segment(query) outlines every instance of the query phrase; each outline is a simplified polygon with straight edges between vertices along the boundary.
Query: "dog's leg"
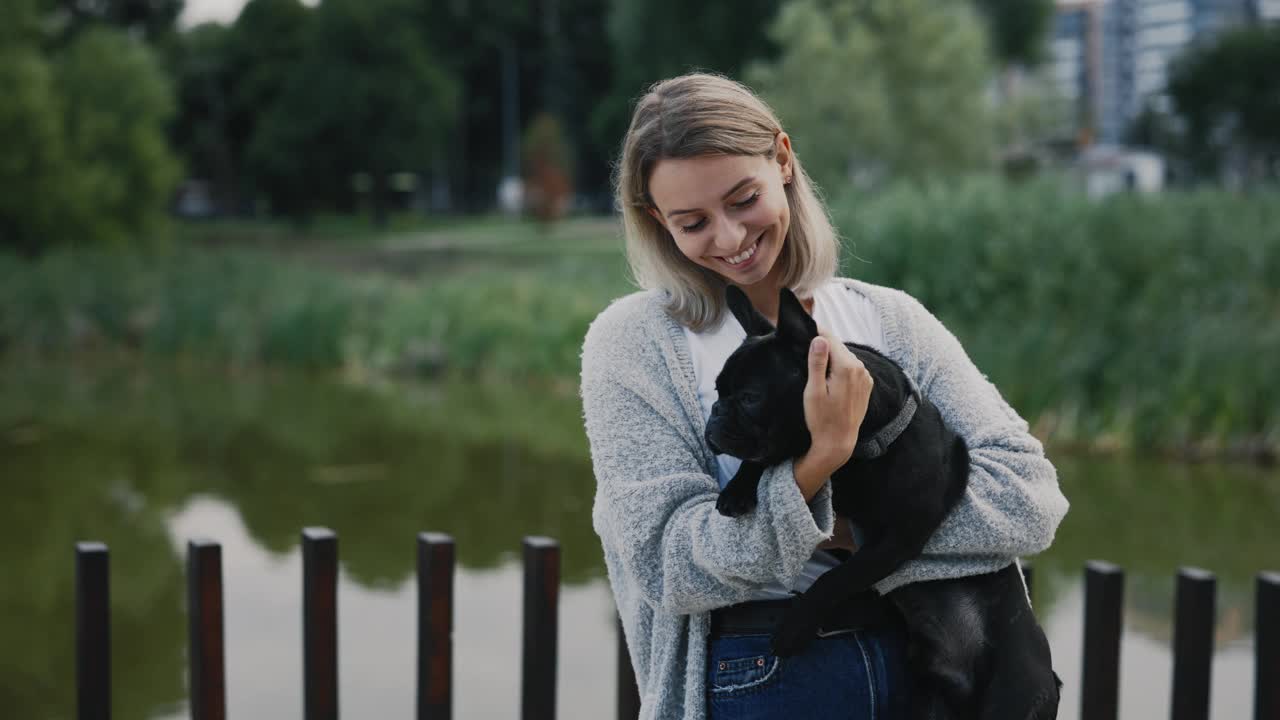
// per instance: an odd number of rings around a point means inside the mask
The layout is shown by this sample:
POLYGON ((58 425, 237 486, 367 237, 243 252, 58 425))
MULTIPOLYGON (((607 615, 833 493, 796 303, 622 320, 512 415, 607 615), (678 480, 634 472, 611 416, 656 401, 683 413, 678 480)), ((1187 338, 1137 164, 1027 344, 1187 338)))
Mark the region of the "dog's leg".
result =
POLYGON ((951 710, 942 693, 929 688, 923 688, 913 693, 909 701, 909 717, 913 720, 952 720, 956 716, 951 710))
POLYGON ((764 466, 758 463, 750 461, 743 461, 738 471, 722 491, 717 499, 716 508, 723 515, 731 517, 741 516, 755 509, 758 499, 758 486, 764 470, 764 466))
POLYGON ((1006 637, 981 698, 981 720, 1057 720, 1062 682, 1051 669, 1047 641, 1037 627, 1038 642, 1043 646, 1035 652, 1014 652, 1010 645, 1014 644, 1011 637, 1006 637))
POLYGON ((981 720, 1057 720, 1060 699, 1060 682, 1055 674, 1050 673, 1051 677, 1019 684, 1015 683, 996 685, 1002 678, 997 674, 985 692, 980 715, 981 720))
POLYGON ((794 655, 804 648, 814 637, 828 611, 840 602, 868 588, 888 575, 919 552, 919 548, 906 545, 901 539, 885 535, 859 550, 844 563, 820 576, 805 593, 797 596, 772 638, 773 654, 783 657, 794 655))

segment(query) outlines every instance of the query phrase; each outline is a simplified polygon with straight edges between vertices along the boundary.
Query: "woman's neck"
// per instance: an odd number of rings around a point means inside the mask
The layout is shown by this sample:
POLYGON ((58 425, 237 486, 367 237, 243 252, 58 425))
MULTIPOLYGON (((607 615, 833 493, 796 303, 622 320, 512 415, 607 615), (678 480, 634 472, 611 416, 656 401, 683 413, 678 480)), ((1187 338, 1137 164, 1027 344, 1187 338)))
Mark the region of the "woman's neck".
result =
MULTIPOLYGON (((750 286, 740 286, 745 293, 755 309, 763 315, 776 327, 778 317, 780 294, 783 285, 781 281, 782 271, 780 264, 775 264, 768 274, 760 281, 750 286)), ((801 298, 801 302, 807 312, 812 316, 813 308, 813 297, 801 298)))

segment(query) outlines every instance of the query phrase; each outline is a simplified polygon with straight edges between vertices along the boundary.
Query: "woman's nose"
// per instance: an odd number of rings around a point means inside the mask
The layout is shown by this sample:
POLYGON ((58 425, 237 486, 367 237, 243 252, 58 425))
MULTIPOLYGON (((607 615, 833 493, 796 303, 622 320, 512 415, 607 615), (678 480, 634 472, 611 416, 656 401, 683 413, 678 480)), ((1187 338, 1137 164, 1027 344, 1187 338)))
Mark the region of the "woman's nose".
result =
POLYGON ((722 216, 714 244, 717 249, 727 252, 732 252, 741 248, 746 232, 744 225, 740 222, 726 216, 722 216))

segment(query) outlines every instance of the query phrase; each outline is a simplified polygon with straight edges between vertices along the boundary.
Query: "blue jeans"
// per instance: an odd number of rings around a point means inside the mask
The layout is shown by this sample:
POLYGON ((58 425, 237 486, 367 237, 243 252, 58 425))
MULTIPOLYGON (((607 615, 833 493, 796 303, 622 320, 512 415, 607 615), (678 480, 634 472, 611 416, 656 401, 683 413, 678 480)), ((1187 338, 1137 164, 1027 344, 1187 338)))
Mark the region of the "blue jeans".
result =
POLYGON ((766 634, 713 636, 709 641, 706 682, 708 719, 713 720, 750 720, 770 718, 838 720, 903 720, 907 716, 908 682, 905 660, 905 634, 899 626, 880 629, 855 631, 814 639, 799 656, 779 659, 770 653, 770 637, 766 634))

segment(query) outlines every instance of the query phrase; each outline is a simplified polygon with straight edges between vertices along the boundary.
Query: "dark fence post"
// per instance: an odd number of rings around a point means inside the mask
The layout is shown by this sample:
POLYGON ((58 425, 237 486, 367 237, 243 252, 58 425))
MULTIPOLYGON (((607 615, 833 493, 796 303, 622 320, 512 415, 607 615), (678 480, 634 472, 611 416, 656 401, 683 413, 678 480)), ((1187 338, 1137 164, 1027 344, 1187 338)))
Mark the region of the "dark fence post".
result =
POLYGON ((616 620, 617 638, 617 714, 618 720, 638 720, 640 708, 640 701, 637 683, 625 639, 625 635, 620 617, 616 620))
POLYGON ((76 563, 76 631, 77 653, 77 716, 79 720, 108 720, 111 715, 110 683, 109 562, 108 547, 100 542, 80 542, 75 545, 76 563))
POLYGON ((555 720, 556 653, 559 577, 560 565, 559 546, 555 540, 543 537, 526 537, 523 542, 524 579, 522 697, 522 720, 555 720))
POLYGON ((455 547, 453 538, 446 534, 434 533, 419 533, 417 542, 418 622, 417 720, 449 720, 452 712, 452 686, 453 579, 455 564, 455 547))
POLYGON ((1273 720, 1280 717, 1280 572, 1262 572, 1257 577, 1255 639, 1255 720, 1273 720))
POLYGON ((1095 560, 1086 563, 1085 590, 1083 664, 1081 698, 1081 720, 1116 720, 1118 713, 1118 689, 1120 646, 1123 612, 1123 595, 1124 575, 1122 569, 1110 563, 1095 560))
POLYGON ((325 528, 305 528, 302 533, 304 576, 303 598, 304 646, 304 717, 308 720, 336 720, 338 713, 337 616, 337 539, 335 533, 325 528))
POLYGON ((1216 582, 1213 574, 1198 568, 1181 568, 1177 575, 1175 599, 1175 621, 1173 643, 1172 720, 1207 720, 1209 716, 1211 673, 1214 639, 1216 582))
POLYGON ((209 540, 193 540, 188 543, 187 565, 188 583, 190 702, 193 720, 226 720, 223 596, 220 544, 209 540))

